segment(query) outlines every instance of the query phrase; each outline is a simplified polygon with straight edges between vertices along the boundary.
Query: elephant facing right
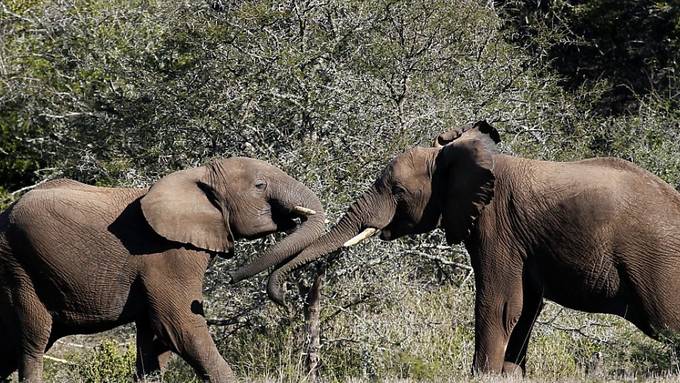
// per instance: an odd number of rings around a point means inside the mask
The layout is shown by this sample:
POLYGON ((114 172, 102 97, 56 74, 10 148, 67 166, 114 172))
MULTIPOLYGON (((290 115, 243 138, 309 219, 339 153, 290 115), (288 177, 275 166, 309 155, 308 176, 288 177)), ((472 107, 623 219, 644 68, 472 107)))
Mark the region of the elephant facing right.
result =
MULTIPOLYGON (((525 369, 528 339, 546 298, 564 306, 582 311, 616 314, 632 322, 647 335, 659 339, 669 332, 680 332, 680 193, 658 177, 627 161, 611 158, 596 158, 573 162, 538 161, 497 153, 494 146, 500 141, 499 133, 484 120, 463 129, 456 129, 440 135, 432 148, 414 148, 394 158, 371 187, 350 206, 347 212, 331 230, 270 275, 268 291, 273 300, 283 303, 283 284, 291 271, 345 246, 353 245, 379 231, 382 240, 392 240, 407 235, 427 232, 441 225, 450 244, 464 242, 476 276, 474 372, 513 372, 525 369)), ((236 271, 237 280, 250 276, 236 271)))

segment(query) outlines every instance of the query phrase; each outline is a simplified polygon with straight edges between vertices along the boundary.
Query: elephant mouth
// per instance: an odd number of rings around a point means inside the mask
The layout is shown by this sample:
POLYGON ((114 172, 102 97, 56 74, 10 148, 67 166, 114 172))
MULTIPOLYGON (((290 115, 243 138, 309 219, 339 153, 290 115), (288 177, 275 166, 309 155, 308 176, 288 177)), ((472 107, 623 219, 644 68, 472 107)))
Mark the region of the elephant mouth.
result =
POLYGON ((411 222, 413 221, 406 222, 401 219, 395 219, 381 230, 380 238, 381 240, 390 241, 409 235, 415 235, 425 233, 431 231, 439 225, 421 221, 419 222, 411 222))
POLYGON ((397 216, 396 219, 394 219, 390 222, 382 229, 380 237, 383 240, 387 241, 391 241, 403 236, 407 234, 406 228, 401 224, 397 216))
POLYGON ((298 223, 295 219, 286 218, 281 220, 276 221, 277 229, 277 231, 282 231, 286 233, 286 234, 290 234, 295 230, 296 230, 299 224, 298 223))
POLYGON ((291 213, 280 207, 276 206, 271 211, 272 220, 276 226, 276 230, 279 231, 285 232, 289 234, 297 228, 299 223, 295 215, 291 215, 291 213))
POLYGON ((264 237, 277 231, 275 227, 263 226, 259 226, 261 227, 256 227, 257 231, 252 233, 236 233, 236 239, 255 240, 264 237))
POLYGON ((397 231, 395 228, 387 227, 381 230, 380 239, 386 241, 391 241, 407 235, 409 233, 397 231))
POLYGON ((379 238, 382 240, 388 241, 392 240, 392 232, 390 229, 386 228, 381 231, 379 238))
POLYGON ((395 228, 390 224, 381 229, 379 228, 369 226, 365 227, 362 231, 352 238, 344 243, 343 246, 348 247, 353 246, 373 236, 378 235, 381 240, 390 241, 400 237, 405 234, 395 234, 395 228))

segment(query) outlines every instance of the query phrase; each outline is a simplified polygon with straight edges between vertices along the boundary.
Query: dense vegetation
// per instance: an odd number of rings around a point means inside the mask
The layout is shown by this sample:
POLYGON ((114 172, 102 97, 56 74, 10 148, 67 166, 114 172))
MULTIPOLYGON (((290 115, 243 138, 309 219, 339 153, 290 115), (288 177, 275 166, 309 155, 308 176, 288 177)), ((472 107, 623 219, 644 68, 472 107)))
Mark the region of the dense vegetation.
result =
MULTIPOLYGON (((320 196, 333 222, 397 152, 416 145, 428 145, 435 134, 458 124, 485 119, 501 131, 503 151, 533 158, 567 160, 609 155, 631 160, 680 188, 680 89, 678 67, 680 47, 680 6, 673 0, 641 1, 591 0, 517 1, 430 0, 322 1, 309 0, 273 1, 212 0, 201 2, 138 0, 6 0, 0 3, 0 205, 6 206, 28 187, 49 178, 64 176, 99 185, 143 186, 170 171, 200 164, 215 156, 245 155, 270 161, 311 187, 320 196)), ((409 378, 414 380, 467 379, 473 349, 472 304, 474 285, 464 248, 446 246, 440 231, 391 243, 372 241, 344 252, 328 264, 311 266, 296 275, 299 283, 288 287, 292 309, 286 312, 267 301, 262 276, 233 287, 223 284, 222 273, 248 260, 275 238, 238 244, 236 261, 219 260, 206 275, 207 317, 215 318, 214 335, 227 360, 242 378, 296 381, 304 379, 305 337, 302 298, 309 287, 313 268, 325 269, 322 309, 322 379, 332 381, 409 378)), ((549 305, 540 318, 529 350, 529 376, 538 380, 597 378, 626 379, 677 374, 680 362, 673 348, 646 338, 627 322, 605 315, 588 315, 549 305)), ((130 329, 123 327, 93 349, 72 346, 92 337, 59 342, 47 363, 50 379, 96 382, 126 380, 134 360, 130 329)), ((194 375, 183 362, 175 360, 164 381, 185 381, 194 375)))

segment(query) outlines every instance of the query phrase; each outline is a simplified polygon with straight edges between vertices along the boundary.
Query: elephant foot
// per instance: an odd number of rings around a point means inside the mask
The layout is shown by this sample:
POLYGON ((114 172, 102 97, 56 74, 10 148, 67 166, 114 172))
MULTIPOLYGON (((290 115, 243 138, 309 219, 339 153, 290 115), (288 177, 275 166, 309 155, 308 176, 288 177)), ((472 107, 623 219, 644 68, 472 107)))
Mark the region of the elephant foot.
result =
POLYGON ((505 376, 520 377, 524 376, 524 371, 523 367, 515 363, 507 361, 506 360, 503 364, 502 374, 505 376))

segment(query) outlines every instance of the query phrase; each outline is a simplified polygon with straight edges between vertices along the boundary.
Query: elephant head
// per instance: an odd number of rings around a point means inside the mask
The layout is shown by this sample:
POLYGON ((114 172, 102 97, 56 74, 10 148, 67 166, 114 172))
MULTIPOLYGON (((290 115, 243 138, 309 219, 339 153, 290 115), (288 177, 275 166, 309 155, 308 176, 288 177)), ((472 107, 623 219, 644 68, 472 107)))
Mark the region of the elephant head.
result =
POLYGON ((273 232, 289 230, 296 226, 295 218, 300 218, 304 221, 298 229, 274 246, 268 249, 260 258, 265 262, 278 263, 297 253, 321 234, 324 229, 324 214, 320 201, 311 190, 279 169, 263 161, 240 157, 214 160, 205 166, 179 171, 166 176, 154 184, 140 201, 144 217, 156 233, 169 240, 220 253, 232 253, 235 239, 244 238, 257 238, 273 232))
POLYGON ((497 131, 487 123, 482 121, 465 127, 453 129, 438 136, 433 148, 414 148, 392 159, 371 187, 356 200, 336 225, 295 257, 272 273, 268 282, 268 293, 271 299, 283 305, 283 282, 291 271, 340 248, 354 245, 380 231, 380 239, 392 240, 405 235, 428 232, 440 225, 445 229, 448 242, 453 244, 465 240, 485 205, 493 198, 495 177, 493 172, 495 144, 501 140, 497 131))

